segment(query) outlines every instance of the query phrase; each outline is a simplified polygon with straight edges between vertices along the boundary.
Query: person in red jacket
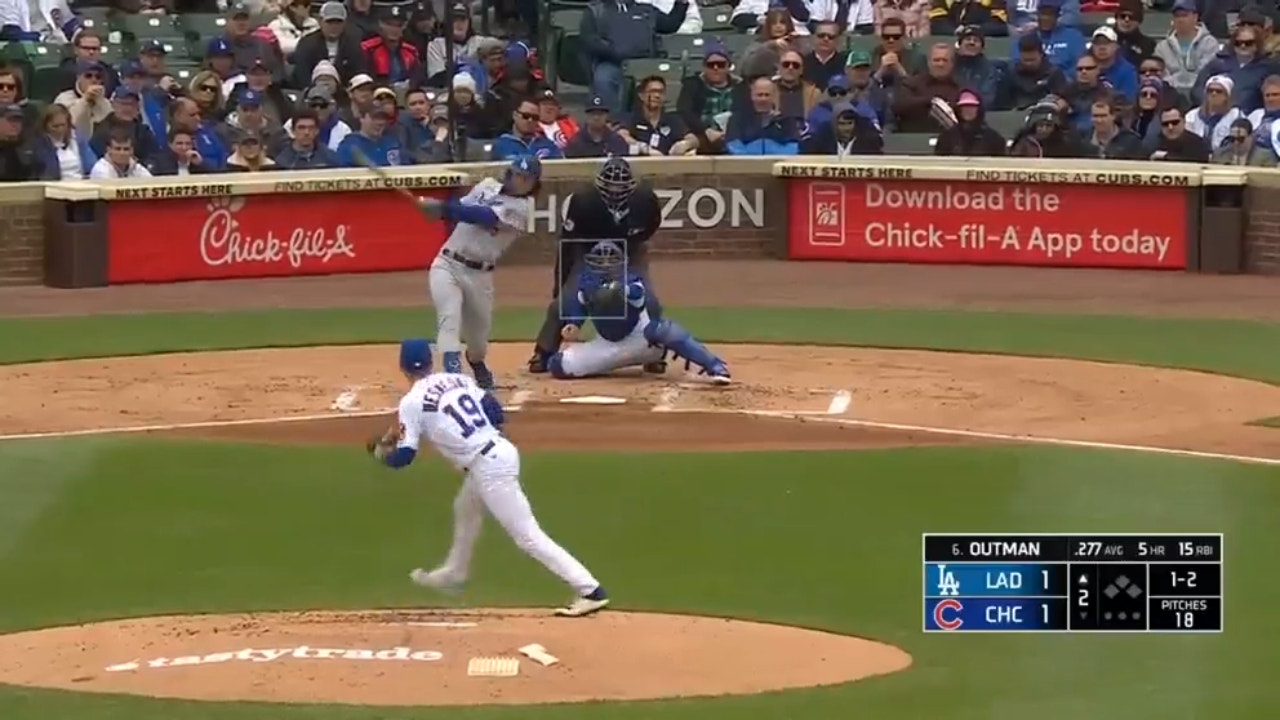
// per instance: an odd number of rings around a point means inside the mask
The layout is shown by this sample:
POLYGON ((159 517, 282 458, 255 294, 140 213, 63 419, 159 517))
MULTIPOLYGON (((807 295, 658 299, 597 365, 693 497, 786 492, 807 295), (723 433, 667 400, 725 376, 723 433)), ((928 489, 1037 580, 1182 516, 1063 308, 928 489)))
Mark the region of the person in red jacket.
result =
POLYGON ((399 5, 383 6, 379 12, 379 35, 362 42, 361 46, 365 59, 366 68, 379 84, 388 85, 407 82, 421 73, 421 61, 417 49, 412 44, 403 42, 403 38, 407 19, 407 11, 399 5))

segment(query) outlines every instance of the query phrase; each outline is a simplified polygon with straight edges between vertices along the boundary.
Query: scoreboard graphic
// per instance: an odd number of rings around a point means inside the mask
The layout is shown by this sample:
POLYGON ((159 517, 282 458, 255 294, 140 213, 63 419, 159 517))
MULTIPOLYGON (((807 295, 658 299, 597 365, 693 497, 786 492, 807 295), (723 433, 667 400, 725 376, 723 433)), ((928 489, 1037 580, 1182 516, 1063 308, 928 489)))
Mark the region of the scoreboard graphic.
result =
POLYGON ((1171 535, 1135 534, 1081 535, 925 534, 923 538, 923 626, 925 632, 1118 632, 1221 633, 1223 628, 1223 536, 1219 534, 1171 535))

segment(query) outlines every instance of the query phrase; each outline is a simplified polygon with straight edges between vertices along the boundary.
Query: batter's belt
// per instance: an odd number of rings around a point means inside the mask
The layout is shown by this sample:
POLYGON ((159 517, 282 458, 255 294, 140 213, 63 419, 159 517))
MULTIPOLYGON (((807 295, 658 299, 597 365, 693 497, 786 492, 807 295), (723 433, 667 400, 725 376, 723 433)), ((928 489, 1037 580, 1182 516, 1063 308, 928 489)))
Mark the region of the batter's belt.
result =
POLYGON ((459 263, 470 269, 485 272, 492 272, 495 268, 495 263, 486 263, 470 259, 460 254, 448 249, 441 249, 442 256, 459 263))

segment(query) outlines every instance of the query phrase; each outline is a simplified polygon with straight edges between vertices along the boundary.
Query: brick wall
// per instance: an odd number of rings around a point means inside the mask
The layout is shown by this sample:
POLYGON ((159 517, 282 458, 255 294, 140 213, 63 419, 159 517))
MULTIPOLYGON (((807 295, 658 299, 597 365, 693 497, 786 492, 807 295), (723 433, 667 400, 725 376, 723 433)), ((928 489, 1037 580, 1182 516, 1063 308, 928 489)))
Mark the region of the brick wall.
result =
POLYGON ((43 277, 43 200, 34 199, 26 200, 0 201, 0 286, 41 284, 43 277))
POLYGON ((1257 274, 1280 275, 1280 187, 1261 187, 1251 186, 1248 192, 1245 260, 1246 272, 1257 274))
MULTIPOLYGON (((714 255, 720 258, 784 257, 782 228, 786 208, 779 201, 781 184, 772 177, 755 175, 724 175, 694 174, 643 178, 657 190, 664 213, 664 226, 650 248, 658 256, 714 255)), ((553 179, 545 181, 535 204, 535 232, 532 237, 520 239, 504 259, 504 264, 544 263, 554 255, 560 215, 551 218, 553 199, 559 214, 571 193, 588 186, 575 179, 553 179)))

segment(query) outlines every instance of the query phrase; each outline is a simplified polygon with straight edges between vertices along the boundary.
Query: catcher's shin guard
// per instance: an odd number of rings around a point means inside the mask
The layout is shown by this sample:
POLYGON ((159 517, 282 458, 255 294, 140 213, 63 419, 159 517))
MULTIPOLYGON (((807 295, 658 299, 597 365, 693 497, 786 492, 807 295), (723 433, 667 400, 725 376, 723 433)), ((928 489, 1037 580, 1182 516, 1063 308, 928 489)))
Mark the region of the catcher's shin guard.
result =
POLYGON ((664 349, 673 353, 675 357, 684 359, 686 371, 691 363, 697 365, 704 371, 711 372, 724 365, 723 361, 712 353, 691 335, 688 330, 671 319, 664 319, 650 322, 644 329, 644 337, 650 344, 664 349))

